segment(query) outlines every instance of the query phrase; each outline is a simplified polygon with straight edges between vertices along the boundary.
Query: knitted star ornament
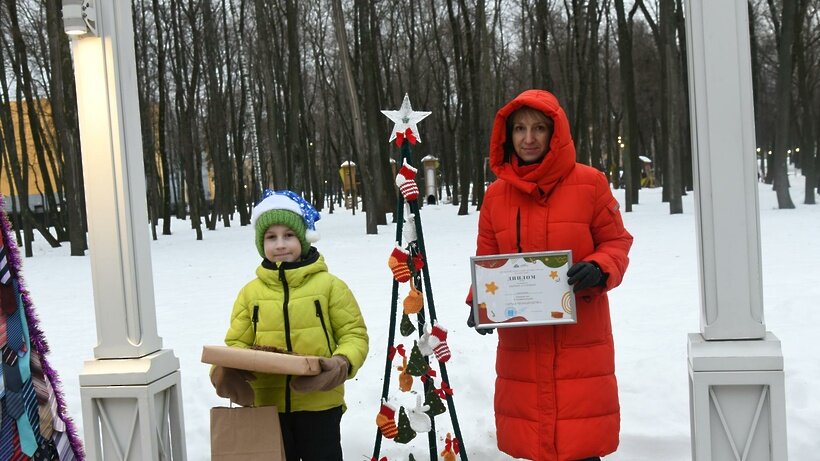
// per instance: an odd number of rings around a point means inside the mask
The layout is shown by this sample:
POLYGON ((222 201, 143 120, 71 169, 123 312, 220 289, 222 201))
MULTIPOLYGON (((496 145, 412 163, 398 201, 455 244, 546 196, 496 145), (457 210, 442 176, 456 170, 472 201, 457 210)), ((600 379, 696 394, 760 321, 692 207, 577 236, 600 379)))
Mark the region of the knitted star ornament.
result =
POLYGON ((403 249, 397 246, 395 246, 388 260, 388 266, 393 273, 393 278, 400 283, 408 282, 406 281, 410 280, 411 274, 407 262, 408 261, 409 253, 403 249))
POLYGON ((396 184, 407 202, 412 201, 417 199, 419 195, 419 190, 415 180, 417 169, 411 166, 405 159, 396 177, 396 184))

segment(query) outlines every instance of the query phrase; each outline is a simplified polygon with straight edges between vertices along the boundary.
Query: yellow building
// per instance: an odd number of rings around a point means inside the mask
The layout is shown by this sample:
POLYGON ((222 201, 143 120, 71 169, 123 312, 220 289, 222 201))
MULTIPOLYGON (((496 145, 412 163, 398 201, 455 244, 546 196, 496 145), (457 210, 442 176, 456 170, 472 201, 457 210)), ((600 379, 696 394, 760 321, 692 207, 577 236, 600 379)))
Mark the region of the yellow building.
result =
MULTIPOLYGON (((27 191, 33 206, 40 204, 42 195, 45 191, 40 167, 31 133, 30 122, 28 116, 28 104, 12 101, 10 104, 14 133, 7 133, 0 124, 0 137, 3 141, 1 146, 2 158, 0 173, 0 192, 5 198, 7 210, 11 205, 9 199, 12 195, 9 158, 9 153, 6 148, 6 140, 9 135, 14 139, 18 161, 28 170, 28 186, 27 191), (20 132, 19 128, 20 110, 22 111, 26 153, 27 159, 23 162, 23 151, 20 140, 20 132)), ((56 188, 54 181, 54 168, 59 168, 62 158, 54 158, 55 155, 62 155, 55 149, 56 141, 56 133, 51 115, 50 101, 44 98, 36 100, 35 104, 39 113, 38 120, 43 130, 43 136, 42 141, 45 147, 46 171, 48 172, 52 188, 56 188)), ((15 192, 17 187, 15 183, 14 188, 15 192)))

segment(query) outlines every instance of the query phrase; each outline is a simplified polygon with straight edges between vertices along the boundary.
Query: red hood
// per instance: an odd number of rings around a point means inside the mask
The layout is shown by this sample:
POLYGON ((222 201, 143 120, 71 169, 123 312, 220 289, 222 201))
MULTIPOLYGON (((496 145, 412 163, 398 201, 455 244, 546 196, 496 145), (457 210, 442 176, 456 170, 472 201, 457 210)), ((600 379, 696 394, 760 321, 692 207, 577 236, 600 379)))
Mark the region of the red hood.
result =
POLYGON ((574 168, 576 155, 567 117, 554 95, 544 90, 526 90, 496 112, 490 145, 490 167, 497 177, 504 180, 537 199, 546 200, 556 184, 574 168), (540 111, 554 121, 554 132, 550 142, 550 150, 539 165, 539 166, 520 177, 511 163, 504 161, 504 146, 507 136, 506 121, 509 115, 524 105, 540 111))

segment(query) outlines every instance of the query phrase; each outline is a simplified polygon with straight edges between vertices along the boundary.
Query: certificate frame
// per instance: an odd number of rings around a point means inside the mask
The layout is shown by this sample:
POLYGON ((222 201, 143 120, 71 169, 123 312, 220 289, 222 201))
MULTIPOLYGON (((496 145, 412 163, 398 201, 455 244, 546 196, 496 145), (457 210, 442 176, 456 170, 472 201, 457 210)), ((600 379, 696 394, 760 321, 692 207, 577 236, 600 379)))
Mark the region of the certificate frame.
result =
POLYGON ((575 296, 571 286, 567 282, 567 271, 573 265, 572 250, 553 251, 476 256, 470 257, 472 282, 473 318, 477 329, 549 325, 572 324, 577 323, 577 317, 575 296))

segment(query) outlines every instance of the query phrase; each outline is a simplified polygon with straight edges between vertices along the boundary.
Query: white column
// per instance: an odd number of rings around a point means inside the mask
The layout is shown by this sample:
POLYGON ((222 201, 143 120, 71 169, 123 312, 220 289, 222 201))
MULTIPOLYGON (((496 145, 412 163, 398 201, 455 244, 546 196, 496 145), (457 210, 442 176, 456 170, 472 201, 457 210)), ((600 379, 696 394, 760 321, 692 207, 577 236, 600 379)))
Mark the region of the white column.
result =
POLYGON ((689 335, 688 354, 693 460, 786 460, 785 402, 782 352, 779 340, 765 329, 763 316, 761 263, 750 45, 746 0, 687 0, 685 14, 687 31, 690 97, 701 307, 701 332, 689 335))
POLYGON ((80 379, 86 452, 90 460, 116 459, 133 460, 186 459, 180 383, 179 362, 171 350, 162 349, 162 341, 157 332, 150 251, 144 170, 136 79, 134 40, 130 3, 117 0, 95 0, 97 37, 90 34, 72 40, 89 232, 89 241, 98 343, 94 350, 94 359, 86 361, 80 379))

